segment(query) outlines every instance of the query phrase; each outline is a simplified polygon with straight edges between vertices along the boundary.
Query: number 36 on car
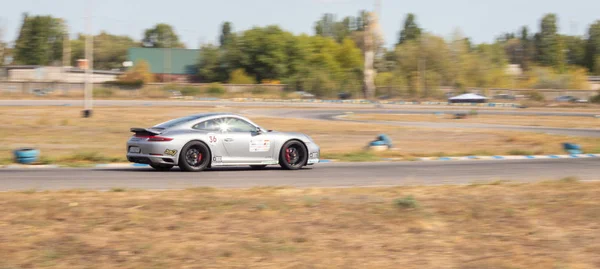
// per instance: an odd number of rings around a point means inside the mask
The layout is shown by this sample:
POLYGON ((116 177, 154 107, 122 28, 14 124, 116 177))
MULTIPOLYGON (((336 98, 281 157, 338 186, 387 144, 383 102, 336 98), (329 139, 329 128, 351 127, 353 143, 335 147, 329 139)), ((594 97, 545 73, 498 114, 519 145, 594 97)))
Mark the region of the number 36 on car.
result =
POLYGON ((127 157, 130 162, 148 164, 155 169, 166 171, 177 165, 184 171, 201 171, 211 167, 248 165, 255 169, 260 169, 270 165, 280 165, 283 169, 296 170, 308 165, 312 165, 319 162, 320 149, 309 136, 299 133, 278 132, 264 129, 243 116, 227 113, 208 113, 193 115, 172 120, 147 128, 130 128, 134 134, 127 143, 127 157))

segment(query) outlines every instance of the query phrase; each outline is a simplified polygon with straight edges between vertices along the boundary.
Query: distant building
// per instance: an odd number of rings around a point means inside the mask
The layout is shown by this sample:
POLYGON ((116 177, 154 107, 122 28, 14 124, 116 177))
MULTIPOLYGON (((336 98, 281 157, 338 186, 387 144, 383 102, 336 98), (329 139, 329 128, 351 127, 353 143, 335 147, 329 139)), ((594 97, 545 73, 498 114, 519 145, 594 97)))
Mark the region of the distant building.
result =
POLYGON ((135 63, 141 60, 145 60, 150 66, 151 72, 156 75, 160 81, 167 81, 188 82, 193 80, 197 73, 197 66, 200 54, 200 50, 196 49, 164 48, 130 48, 128 51, 128 61, 135 63))

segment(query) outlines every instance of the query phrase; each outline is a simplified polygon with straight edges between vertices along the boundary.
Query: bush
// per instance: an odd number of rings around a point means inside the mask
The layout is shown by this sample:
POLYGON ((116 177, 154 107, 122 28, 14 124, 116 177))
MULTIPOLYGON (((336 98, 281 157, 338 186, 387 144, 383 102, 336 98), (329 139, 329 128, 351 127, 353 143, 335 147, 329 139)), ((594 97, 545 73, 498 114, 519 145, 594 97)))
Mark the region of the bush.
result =
POLYGON ((230 77, 229 83, 232 84, 256 84, 256 80, 252 77, 247 74, 244 70, 240 68, 235 70, 231 72, 230 77))
POLYGON ((528 96, 530 100, 541 102, 543 102, 545 99, 544 95, 542 94, 538 91, 532 90, 534 91, 528 91, 526 95, 528 96))
POLYGON ((592 103, 596 103, 600 104, 600 92, 599 90, 598 94, 590 98, 590 102, 592 103))
POLYGON ((151 72, 150 66, 147 61, 142 60, 135 63, 135 65, 124 73, 119 79, 119 81, 123 82, 138 83, 138 81, 142 81, 144 83, 154 82, 154 76, 151 72))
POLYGON ((398 207, 406 209, 409 208, 417 208, 419 207, 418 203, 414 198, 413 196, 407 196, 405 197, 394 200, 394 204, 398 207))
POLYGON ((585 68, 575 67, 570 67, 565 73, 557 73, 555 69, 544 67, 535 67, 527 73, 529 78, 519 86, 525 88, 546 89, 589 89, 590 86, 587 80, 587 71, 585 68))
POLYGON ((185 87, 176 88, 175 90, 179 90, 182 95, 185 96, 195 96, 201 94, 201 89, 198 87, 187 86, 185 87))
POLYGON ((263 84, 276 85, 280 85, 281 83, 281 81, 277 80, 273 80, 265 79, 264 81, 263 79, 261 83, 263 84))
POLYGON ((219 83, 211 83, 207 90, 207 94, 216 96, 220 96, 224 94, 225 94, 225 90, 223 86, 219 83))

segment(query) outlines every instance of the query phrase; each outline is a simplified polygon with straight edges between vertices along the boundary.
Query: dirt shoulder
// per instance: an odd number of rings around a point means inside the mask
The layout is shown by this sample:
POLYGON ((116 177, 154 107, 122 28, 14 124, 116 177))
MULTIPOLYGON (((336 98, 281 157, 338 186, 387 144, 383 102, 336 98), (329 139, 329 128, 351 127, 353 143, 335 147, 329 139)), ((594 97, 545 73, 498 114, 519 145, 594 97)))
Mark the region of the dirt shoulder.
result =
POLYGON ((0 193, 0 268, 299 268, 596 268, 600 267, 600 195, 600 183, 581 183, 570 178, 561 181, 526 184, 493 183, 485 185, 331 189, 261 188, 241 190, 212 189, 208 188, 179 191, 136 191, 116 189, 109 192, 76 191, 0 193))

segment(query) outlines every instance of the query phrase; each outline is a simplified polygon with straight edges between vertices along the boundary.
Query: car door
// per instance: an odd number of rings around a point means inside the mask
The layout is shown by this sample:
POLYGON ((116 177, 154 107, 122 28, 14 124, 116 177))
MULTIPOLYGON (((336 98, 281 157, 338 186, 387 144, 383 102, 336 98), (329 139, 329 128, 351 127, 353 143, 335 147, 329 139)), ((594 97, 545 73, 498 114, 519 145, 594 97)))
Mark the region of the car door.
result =
POLYGON ((223 164, 258 164, 270 162, 273 160, 272 153, 272 144, 268 134, 259 132, 256 126, 242 119, 230 117, 232 118, 225 118, 226 131, 224 129, 222 134, 223 140, 223 144, 227 153, 223 157, 223 164))
POLYGON ((222 160, 227 154, 223 141, 224 135, 219 129, 218 123, 219 125, 218 119, 214 119, 210 120, 204 121, 193 126, 191 129, 198 130, 198 138, 204 138, 204 140, 209 147, 211 151, 212 155, 212 166, 218 166, 223 164, 222 160))

